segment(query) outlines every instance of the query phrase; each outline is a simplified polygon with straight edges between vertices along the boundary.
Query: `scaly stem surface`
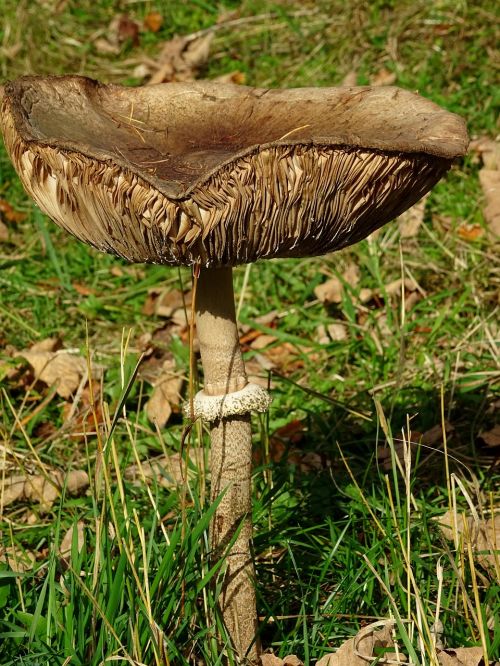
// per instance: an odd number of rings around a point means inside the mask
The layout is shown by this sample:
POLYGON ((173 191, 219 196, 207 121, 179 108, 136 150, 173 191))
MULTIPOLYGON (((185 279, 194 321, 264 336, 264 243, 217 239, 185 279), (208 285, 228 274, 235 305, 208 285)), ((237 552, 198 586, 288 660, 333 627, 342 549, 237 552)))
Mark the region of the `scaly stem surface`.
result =
MULTIPOLYGON (((253 562, 250 550, 252 533, 251 474, 252 455, 250 414, 220 418, 211 424, 211 498, 213 502, 224 490, 225 492, 212 521, 210 537, 213 559, 218 560, 225 551, 235 532, 239 530, 238 536, 228 555, 224 584, 219 602, 223 618, 238 659, 253 663, 257 663, 259 648, 256 638, 257 620, 253 562)), ((196 323, 204 375, 204 393, 211 396, 228 394, 242 389, 248 384, 240 348, 236 321, 231 268, 202 269, 198 282, 196 304, 196 323)))

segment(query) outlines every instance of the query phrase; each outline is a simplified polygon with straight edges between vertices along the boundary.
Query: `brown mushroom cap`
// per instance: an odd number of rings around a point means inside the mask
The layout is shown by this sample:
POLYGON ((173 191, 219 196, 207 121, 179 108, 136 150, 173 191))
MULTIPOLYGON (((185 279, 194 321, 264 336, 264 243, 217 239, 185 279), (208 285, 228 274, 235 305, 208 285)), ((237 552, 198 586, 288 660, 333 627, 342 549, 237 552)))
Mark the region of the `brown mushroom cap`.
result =
POLYGON ((81 76, 25 77, 6 85, 0 118, 6 146, 25 187, 44 212, 65 229, 96 248, 122 256, 129 261, 172 264, 235 265, 263 258, 312 256, 336 250, 360 240, 416 202, 449 168, 454 158, 465 154, 468 141, 463 120, 419 96, 394 87, 314 88, 270 90, 205 82, 164 84, 135 88, 105 85, 81 76))

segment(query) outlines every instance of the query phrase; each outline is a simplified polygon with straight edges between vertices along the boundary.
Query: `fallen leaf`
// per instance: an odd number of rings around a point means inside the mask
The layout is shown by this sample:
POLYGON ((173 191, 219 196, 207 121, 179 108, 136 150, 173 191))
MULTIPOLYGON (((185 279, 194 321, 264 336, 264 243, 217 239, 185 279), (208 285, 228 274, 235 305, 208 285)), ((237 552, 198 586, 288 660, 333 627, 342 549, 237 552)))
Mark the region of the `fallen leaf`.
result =
POLYGON ((479 171, 479 179, 486 201, 486 206, 483 211, 484 217, 490 231, 495 235, 500 236, 500 170, 493 170, 484 168, 479 171))
POLYGON ((18 223, 22 221, 26 218, 26 214, 22 212, 15 211, 11 204, 5 200, 0 199, 0 218, 3 218, 5 221, 13 223, 18 223))
POLYGON ((64 424, 66 429, 70 428, 69 436, 80 440, 84 442, 87 435, 106 422, 106 419, 103 411, 99 388, 95 386, 92 391, 87 384, 83 389, 76 394, 73 402, 69 401, 65 402, 63 406, 62 413, 64 424))
POLYGON ((484 229, 478 224, 472 224, 462 223, 457 230, 458 235, 463 239, 467 241, 473 241, 481 237, 484 233, 484 229))
POLYGON ((35 343, 30 347, 29 352, 54 352, 58 350, 62 349, 63 345, 62 340, 57 337, 49 337, 35 343))
POLYGON ((429 195, 426 195, 401 215, 398 218, 400 234, 402 238, 411 238, 417 236, 424 219, 426 203, 429 195))
POLYGON ((496 424, 491 430, 485 431, 481 431, 478 436, 483 440, 488 447, 495 447, 500 446, 500 424, 496 424))
POLYGON ((27 350, 19 352, 19 355, 28 361, 32 367, 34 372, 35 378, 50 386, 56 385, 56 393, 67 400, 78 388, 83 377, 87 372, 87 363, 86 359, 78 355, 61 350, 56 352, 48 351, 38 351, 27 350))
POLYGON ((165 43, 157 59, 153 60, 145 60, 145 64, 150 68, 151 76, 147 84, 151 85, 171 81, 189 81, 195 79, 201 68, 208 60, 213 33, 208 33, 200 37, 194 39, 186 37, 177 36, 165 43))
POLYGON ((245 367, 247 375, 249 381, 267 389, 272 389, 274 386, 272 380, 269 386, 269 370, 271 370, 273 366, 262 354, 258 354, 254 357, 245 361, 245 367), (268 367, 264 367, 266 363, 268 363, 268 367))
POLYGON ((129 40, 135 48, 139 45, 139 24, 128 16, 127 14, 123 14, 112 21, 109 28, 110 32, 114 32, 116 41, 121 44, 129 40))
MULTIPOLYGON (((410 434, 411 439, 410 443, 412 458, 419 448, 419 443, 425 445, 421 454, 426 456, 428 448, 435 448, 443 443, 443 430, 441 424, 437 424, 425 432, 413 431, 410 434)), ((381 465, 384 470, 390 470, 392 466, 391 451, 387 443, 377 447, 377 457, 381 465)), ((394 445, 395 453, 401 462, 404 462, 404 454, 407 443, 400 441, 396 441, 394 445)), ((446 434, 449 435, 453 432, 454 428, 449 422, 445 421, 446 434)))
MULTIPOLYGON (((423 433, 420 438, 420 441, 427 446, 432 447, 442 444, 444 440, 443 433, 443 428, 442 424, 437 424, 423 433)), ((446 420, 444 420, 444 426, 447 437, 454 431, 453 425, 446 420)), ((414 433, 415 437, 418 433, 414 433)))
POLYGON ((84 296, 94 295, 95 294, 95 290, 85 285, 85 284, 74 281, 73 280, 72 285, 76 292, 84 296))
POLYGON ((23 573, 31 570, 36 562, 36 557, 33 552, 13 546, 8 546, 0 550, 0 562, 6 563, 11 570, 18 573, 23 573))
POLYGON ((477 562, 487 569, 498 570, 500 559, 499 547, 500 543, 500 512, 487 519, 483 518, 478 519, 472 516, 456 515, 456 526, 455 517, 452 512, 448 511, 436 519, 443 534, 448 540, 455 540, 456 534, 466 552, 467 548, 466 538, 469 540, 477 562))
POLYGON ((360 273, 358 265, 351 261, 347 266, 343 274, 343 280, 348 284, 354 288, 359 282, 360 278, 360 273))
POLYGON ((272 654, 262 654, 260 657, 260 662, 261 666, 282 666, 283 663, 282 659, 272 654))
POLYGON ((495 140, 488 136, 483 136, 471 141, 469 148, 470 152, 478 154, 482 161, 485 168, 491 170, 500 170, 500 142, 495 140))
POLYGON ((390 71, 385 68, 381 68, 375 75, 370 78, 370 84, 374 86, 380 86, 393 85, 397 78, 395 73, 390 71))
POLYGON ((148 30, 154 33, 158 32, 162 26, 163 22, 163 17, 161 13, 156 11, 148 13, 144 19, 144 27, 148 30))
POLYGON ((277 336, 266 334, 257 335, 250 345, 250 348, 254 350, 261 350, 267 347, 278 340, 277 336))
POLYGON ((399 278, 385 285, 385 289, 386 293, 390 296, 396 296, 400 295, 402 290, 402 286, 404 286, 404 290, 409 292, 416 291, 417 287, 416 283, 412 280, 408 278, 399 278))
POLYGON ((327 331, 325 325, 321 324, 317 326, 316 331, 316 340, 318 344, 325 345, 330 343, 330 338, 327 333, 327 331))
POLYGON ((94 49, 98 52, 105 55, 118 55, 121 50, 121 46, 129 39, 134 47, 139 46, 139 24, 125 14, 113 17, 104 36, 101 30, 100 35, 93 41, 94 49))
POLYGON ((347 327, 343 324, 338 323, 335 323, 327 325, 327 331, 332 341, 342 341, 348 338, 348 331, 347 327))
POLYGON ((222 83, 230 83, 238 85, 245 85, 246 77, 245 73, 238 70, 236 70, 216 77, 212 80, 222 83))
POLYGON ((106 38, 100 37, 94 40, 93 45, 96 51, 101 54, 106 55, 118 55, 120 52, 120 47, 115 44, 111 44, 106 38))
POLYGON ((174 359, 166 359, 163 364, 161 372, 155 380, 153 386, 153 391, 150 398, 146 404, 146 414, 151 422, 156 422, 159 428, 163 428, 168 421, 172 413, 174 407, 178 407, 181 399, 181 392, 184 380, 176 370, 174 359))
MULTIPOLYGON (((392 469, 392 455, 391 448, 387 444, 377 447, 377 458, 381 467, 384 471, 388 471, 392 469)), ((405 453, 406 453, 408 446, 408 442, 399 441, 394 442, 394 452, 399 461, 404 464, 405 453)), ((418 444, 412 440, 410 443, 410 450, 413 461, 414 455, 418 449, 418 444)))
POLYGON ((7 242, 9 239, 9 230, 7 226, 0 220, 0 242, 7 242))
POLYGON ((310 349, 305 347, 300 349, 288 342, 286 342, 267 348, 264 353, 256 355, 257 360, 263 356, 271 363, 270 367, 275 368, 285 375, 300 369, 304 368, 304 360, 300 354, 307 354, 312 362, 315 356, 310 349))
POLYGON ((73 539, 73 535, 76 527, 77 535, 77 553, 82 550, 84 543, 84 525, 83 521, 77 521, 77 523, 73 524, 64 535, 59 547, 59 553, 61 557, 66 558, 71 555, 73 539))
POLYGON ((282 659, 272 654, 264 654, 260 656, 261 666, 303 666, 303 662, 295 655, 290 655, 282 659))
POLYGON ((5 478, 2 490, 3 507, 15 502, 26 501, 30 500, 39 504, 42 510, 49 510, 59 495, 64 486, 68 494, 76 495, 90 485, 88 474, 82 470, 74 470, 65 474, 58 470, 50 470, 50 474, 46 476, 41 474, 31 475, 18 475, 5 478))
POLYGON ((333 277, 315 287, 314 292, 319 301, 326 305, 333 304, 338 304, 342 302, 343 285, 337 277, 333 277))
POLYGON ((373 298, 374 292, 372 289, 368 288, 361 288, 359 292, 359 300, 362 304, 367 303, 373 298))
MULTIPOLYGON (((145 480, 148 484, 154 480, 161 486, 168 489, 172 489, 185 482, 186 462, 179 452, 173 454, 160 456, 141 462, 140 465, 134 464, 127 467, 124 473, 125 478, 137 484, 142 484, 145 480)), ((203 447, 191 447, 189 450, 189 464, 187 468, 188 479, 193 478, 196 474, 195 470, 203 463, 205 453, 203 447)))
POLYGON ((347 641, 333 654, 323 656, 320 660, 316 662, 316 666, 366 666, 370 663, 377 657, 377 664, 383 664, 388 662, 382 657, 381 652, 385 647, 385 652, 393 652, 394 644, 392 637, 394 625, 394 621, 386 621, 379 621, 368 625, 359 631, 357 635, 347 641))
POLYGON ((463 648, 440 650, 437 651, 438 661, 441 666, 478 666, 482 663, 483 657, 483 651, 481 647, 461 647, 463 648))
POLYGON ((143 308, 143 314, 149 316, 153 314, 162 317, 171 318, 175 311, 180 309, 184 310, 184 305, 188 308, 190 308, 192 297, 191 290, 184 293, 177 289, 160 290, 155 287, 148 292, 143 308))
POLYGON ((296 419, 277 429, 271 436, 269 440, 268 458, 264 461, 261 449, 256 449, 253 455, 254 464, 259 465, 270 461, 277 463, 284 461, 290 465, 294 465, 301 474, 308 474, 316 472, 321 472, 331 467, 332 463, 325 455, 312 451, 303 450, 299 448, 300 444, 304 439, 306 431, 306 425, 300 420, 296 419))

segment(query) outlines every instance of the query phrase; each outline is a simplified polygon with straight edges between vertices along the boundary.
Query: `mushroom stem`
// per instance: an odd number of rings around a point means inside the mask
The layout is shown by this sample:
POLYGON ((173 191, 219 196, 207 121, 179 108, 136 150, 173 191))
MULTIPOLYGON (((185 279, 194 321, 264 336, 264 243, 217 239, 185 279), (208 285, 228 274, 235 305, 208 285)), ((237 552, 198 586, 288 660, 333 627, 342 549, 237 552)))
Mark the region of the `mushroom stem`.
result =
MULTIPOLYGON (((224 494, 212 519, 210 539, 213 559, 217 560, 223 555, 236 531, 240 531, 228 554, 224 584, 218 601, 224 622, 238 658, 254 664, 258 657, 259 647, 256 637, 257 619, 253 561, 250 549, 252 530, 251 478, 252 450, 250 411, 243 414, 224 416, 211 421, 211 501, 224 494)), ((196 322, 205 382, 203 394, 210 396, 224 396, 241 390, 248 384, 237 331, 231 268, 202 269, 198 282, 196 304, 196 322)))

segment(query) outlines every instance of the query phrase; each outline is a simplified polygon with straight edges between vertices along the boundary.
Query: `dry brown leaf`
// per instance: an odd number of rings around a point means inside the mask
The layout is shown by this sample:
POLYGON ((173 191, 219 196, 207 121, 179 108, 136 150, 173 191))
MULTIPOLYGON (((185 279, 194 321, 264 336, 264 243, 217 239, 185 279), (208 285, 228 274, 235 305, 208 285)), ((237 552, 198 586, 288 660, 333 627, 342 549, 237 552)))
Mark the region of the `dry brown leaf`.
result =
POLYGON ((150 421, 155 422, 161 429, 167 423, 172 413, 173 409, 179 407, 183 382, 183 379, 176 370, 174 360, 167 358, 163 363, 161 372, 153 383, 154 388, 150 398, 146 405, 146 412, 150 421))
POLYGON ((63 419, 66 427, 72 430, 68 433, 72 438, 76 438, 84 441, 87 435, 106 422, 100 398, 100 391, 98 387, 92 389, 87 385, 80 391, 78 391, 73 402, 68 401, 64 403, 62 411, 63 419))
POLYGON ((94 47, 97 52, 106 55, 117 55, 120 53, 122 44, 129 40, 135 48, 139 45, 139 24, 127 15, 123 14, 113 18, 109 24, 104 37, 100 31, 100 36, 96 38, 93 42, 94 47))
POLYGON ((163 23, 163 17, 161 13, 156 11, 148 13, 144 19, 144 27, 148 30, 154 33, 159 31, 163 23))
MULTIPOLYGON (((434 447, 443 443, 443 429, 442 424, 437 424, 423 433, 420 437, 422 443, 430 447, 434 447)), ((454 430, 453 425, 446 420, 444 420, 444 424, 446 435, 449 436, 454 430)), ((413 433, 416 440, 417 438, 417 433, 413 433)))
MULTIPOLYGON (((316 664, 316 666, 366 666, 373 661, 374 658, 380 656, 379 650, 375 655, 375 648, 380 649, 387 648, 387 652, 394 652, 394 643, 392 637, 394 625, 394 621, 379 621, 366 626, 360 630, 357 635, 347 641, 333 654, 322 657, 316 664)), ((381 658, 377 659, 377 663, 381 665, 387 663, 387 659, 381 658)))
POLYGON ((311 361, 314 361, 315 354, 311 352, 310 348, 305 347, 300 349, 288 342, 285 342, 266 349, 265 353, 260 354, 256 354, 255 358, 259 361, 263 355, 271 365, 266 368, 275 368, 284 374, 288 374, 304 367, 304 359, 301 357, 301 353, 308 354, 311 361))
POLYGON ((149 291, 143 307, 143 313, 148 316, 155 314, 161 317, 169 318, 179 309, 184 310, 184 304, 188 309, 191 304, 192 296, 191 291, 185 292, 183 298, 183 294, 179 289, 159 290, 154 288, 149 291))
POLYGON ((77 534, 77 552, 80 552, 83 546, 84 542, 84 525, 83 521, 77 521, 77 523, 72 525, 66 533, 63 538, 60 544, 59 549, 59 553, 63 558, 67 558, 67 556, 71 555, 73 536, 76 526, 77 534))
POLYGON ((249 359, 245 361, 245 367, 247 375, 249 381, 267 389, 275 387, 272 381, 269 387, 269 379, 268 370, 273 369, 273 364, 265 358, 265 356, 261 354, 256 354, 254 358, 249 359))
MULTIPOLYGON (((124 475, 126 479, 138 484, 142 483, 144 479, 149 483, 154 479, 160 486, 168 489, 172 489, 185 482, 186 463, 179 453, 175 453, 167 456, 163 455, 141 462, 140 466, 137 464, 130 465, 125 471, 124 475)), ((188 469, 188 479, 192 478, 195 473, 191 466, 198 467, 203 464, 204 456, 204 449, 201 447, 191 447, 189 450, 189 460, 191 465, 188 469)))
POLYGON ((209 55, 211 43, 213 39, 213 33, 209 33, 193 40, 189 41, 187 47, 184 51, 183 57, 190 70, 190 75, 194 75, 197 70, 207 62, 209 55))
POLYGON ((21 357, 25 358, 32 367, 34 372, 35 378, 43 382, 49 386, 55 385, 57 393, 63 398, 68 399, 77 389, 83 377, 87 372, 87 362, 83 357, 63 351, 54 352, 48 351, 38 351, 26 350, 18 353, 21 357))
POLYGON ((351 261, 347 266, 343 274, 343 278, 346 283, 354 288, 359 282, 360 278, 360 273, 358 265, 351 261))
POLYGON ((238 85, 245 85, 246 77, 245 73, 238 70, 236 70, 216 77, 212 80, 222 83, 230 83, 238 85))
POLYGON ((500 170, 500 142, 496 141, 488 136, 483 136, 471 141, 469 148, 470 152, 476 153, 481 157, 483 164, 486 169, 496 170, 500 170))
POLYGON ((303 662, 295 655, 290 655, 282 659, 272 654, 264 654, 260 656, 261 666, 303 666, 303 662))
POLYGON ((478 224, 472 224, 462 223, 457 230, 458 235, 464 240, 469 241, 473 241, 481 237, 484 233, 484 229, 478 224))
POLYGON ((7 242, 9 239, 9 230, 7 226, 0 220, 0 242, 7 242))
POLYGON ((368 288, 361 288, 359 292, 359 300, 361 304, 367 303, 372 299, 374 295, 374 291, 372 289, 368 288))
POLYGON ((416 283, 412 280, 408 278, 399 278, 384 286, 386 293, 390 296, 397 296, 401 294, 402 287, 404 284, 404 290, 411 292, 416 291, 417 287, 416 283))
POLYGON ((208 60, 211 42, 213 38, 213 33, 208 33, 195 39, 177 36, 165 43, 156 61, 148 60, 145 64, 149 67, 152 74, 148 84, 153 85, 159 83, 171 81, 190 81, 196 77, 200 69, 208 60))
POLYGON ((111 44, 107 39, 103 37, 98 37, 93 43, 95 50, 99 53, 105 55, 118 55, 120 52, 120 47, 115 44, 111 44))
POLYGON ((27 476, 22 474, 5 478, 2 493, 3 507, 15 502, 29 500, 39 503, 41 509, 48 510, 60 494, 61 489, 65 486, 67 494, 76 495, 90 485, 88 474, 82 470, 74 470, 65 474, 58 470, 50 470, 49 476, 39 474, 27 476))
POLYGON ((130 18, 126 13, 117 17, 112 20, 109 27, 109 31, 113 36, 110 41, 115 41, 120 44, 130 40, 135 48, 139 45, 139 34, 140 26, 136 21, 130 18))
POLYGON ((440 650, 437 653, 439 664, 442 666, 479 666, 483 658, 483 652, 481 647, 461 647, 463 648, 440 650))
POLYGON ((397 78, 395 73, 390 71, 385 68, 381 68, 370 80, 370 84, 374 86, 380 86, 393 85, 397 78))
POLYGON ((267 347, 278 340, 277 336, 266 334, 259 334, 250 344, 250 348, 254 350, 261 350, 267 347))
POLYGON ((426 195, 401 215, 400 215, 398 219, 400 234, 402 238, 411 238, 417 236, 425 215, 425 207, 428 199, 428 195, 426 195))
POLYGON ((342 341, 348 338, 348 331, 347 327, 343 324, 338 323, 335 323, 327 325, 327 331, 332 341, 342 341))
POLYGON ((87 296, 92 295, 96 293, 95 290, 82 283, 74 281, 73 280, 72 285, 76 292, 80 294, 80 295, 87 296))
POLYGON ((283 663, 282 659, 272 654, 262 654, 260 657, 260 662, 261 666, 282 666, 283 663))
POLYGON ((495 447, 500 446, 500 424, 496 424, 491 430, 485 431, 481 431, 478 436, 483 440, 488 447, 495 447))
POLYGON ((486 201, 486 206, 483 211, 484 217, 488 225, 489 230, 495 235, 500 236, 500 170, 495 170, 483 168, 479 173, 479 179, 486 201))
POLYGON ((18 223, 22 221, 26 218, 26 214, 22 212, 14 210, 10 203, 5 200, 0 199, 0 218, 2 218, 6 221, 12 223, 18 223))
POLYGON ((483 518, 477 519, 471 515, 465 517, 461 514, 456 515, 456 524, 454 528, 455 518, 452 512, 448 511, 436 519, 443 534, 449 540, 455 540, 455 531, 462 543, 463 549, 467 549, 466 539, 470 542, 475 558, 484 568, 497 570, 500 565, 500 513, 487 519, 483 518))
POLYGON ((316 331, 316 340, 318 344, 325 345, 330 343, 330 338, 327 333, 327 331, 325 325, 321 324, 317 326, 316 331))
POLYGON ((32 569, 36 561, 36 557, 33 552, 12 546, 8 546, 0 550, 0 562, 6 563, 11 570, 18 573, 23 573, 32 569))
POLYGON ((321 284, 315 287, 314 292, 317 298, 325 305, 342 303, 343 286, 340 280, 336 277, 332 277, 321 284))
MULTIPOLYGON (((385 471, 389 471, 392 467, 392 457, 391 448, 387 445, 382 445, 377 448, 377 458, 381 467, 385 471)), ((402 441, 394 442, 394 452, 397 457, 403 464, 406 450, 407 452, 408 444, 402 441)), ((418 444, 413 441, 410 444, 410 451, 413 459, 414 455, 418 449, 418 444)))
POLYGON ((60 338, 54 338, 50 337, 35 343, 30 347, 29 352, 54 352, 62 348, 62 342, 60 338))

